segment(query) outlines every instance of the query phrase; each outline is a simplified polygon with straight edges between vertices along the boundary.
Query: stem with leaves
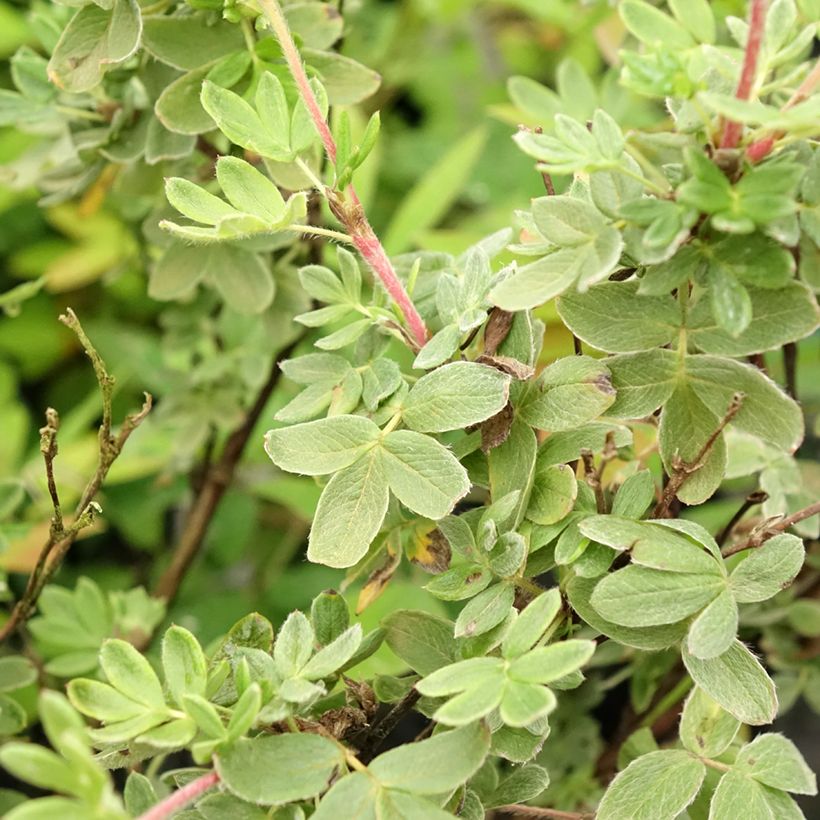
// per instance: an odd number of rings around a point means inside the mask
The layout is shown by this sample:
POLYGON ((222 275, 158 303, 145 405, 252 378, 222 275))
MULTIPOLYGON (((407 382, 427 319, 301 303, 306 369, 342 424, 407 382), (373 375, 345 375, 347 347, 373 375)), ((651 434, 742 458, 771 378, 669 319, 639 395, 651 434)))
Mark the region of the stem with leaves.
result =
POLYGON ((673 464, 673 469, 664 488, 661 500, 657 504, 653 513, 653 518, 662 518, 667 516, 671 505, 681 487, 689 478, 693 474, 703 467, 709 454, 723 431, 740 410, 742 406, 744 397, 742 393, 735 393, 732 398, 725 414, 698 453, 695 459, 691 462, 686 462, 681 459, 676 458, 673 464))
MULTIPOLYGON (((429 334, 425 324, 395 271, 380 241, 373 230, 352 183, 344 192, 324 191, 331 210, 347 230, 353 244, 371 268, 403 315, 409 328, 411 340, 416 347, 420 348, 426 343, 429 334)), ((281 46, 283 54, 300 95, 321 138, 328 159, 335 164, 337 153, 336 143, 312 89, 303 63, 290 31, 278 0, 260 0, 260 5, 281 46)))
MULTIPOLYGON (((766 0, 751 0, 748 34, 742 69, 735 96, 740 100, 748 100, 751 95, 757 71, 758 59, 765 32, 766 0)), ((743 124, 733 121, 726 121, 719 147, 726 149, 732 149, 738 146, 742 133, 743 124)))
POLYGON ((793 525, 816 515, 820 514, 820 500, 780 520, 771 519, 758 528, 746 539, 723 549, 722 554, 724 558, 729 557, 742 551, 759 547, 771 538, 783 532, 793 525))
POLYGON ((128 438, 144 419, 152 407, 152 397, 146 393, 144 404, 139 412, 127 415, 116 437, 112 432, 112 401, 115 378, 109 374, 103 360, 84 331, 75 313, 69 308, 64 316, 60 316, 60 321, 74 331, 91 362, 102 394, 102 419, 99 431, 99 453, 96 471, 85 487, 75 510, 73 523, 65 525, 52 465, 58 453, 57 441, 59 421, 58 413, 50 407, 46 412, 46 424, 40 431, 40 448, 44 458, 48 489, 53 509, 49 537, 41 550, 22 597, 14 607, 9 618, 0 630, 0 641, 5 640, 30 617, 43 589, 57 571, 80 531, 92 523, 98 509, 94 501, 113 463, 121 452, 128 438))

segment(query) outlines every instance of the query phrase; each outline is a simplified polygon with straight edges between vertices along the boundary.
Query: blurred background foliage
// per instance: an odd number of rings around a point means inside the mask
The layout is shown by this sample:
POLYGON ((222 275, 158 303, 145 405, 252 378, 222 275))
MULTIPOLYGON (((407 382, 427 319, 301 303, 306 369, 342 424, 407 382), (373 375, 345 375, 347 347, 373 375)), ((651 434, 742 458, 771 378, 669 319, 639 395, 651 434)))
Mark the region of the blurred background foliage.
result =
MULTIPOLYGON (((1 593, 18 592, 44 541, 50 512, 37 436, 46 406, 59 409, 62 419, 57 474, 65 508, 74 504, 95 461, 99 397, 93 373, 70 331, 56 320, 66 307, 74 308, 117 379, 115 418, 138 406, 143 389, 154 393, 158 408, 129 442, 98 499, 104 512, 93 532, 84 532, 60 573, 59 583, 71 587, 85 575, 109 591, 152 586, 172 548, 212 443, 242 420, 230 369, 240 368, 250 384, 267 369, 266 343, 291 332, 274 313, 262 338, 243 338, 234 361, 208 359, 218 338, 209 314, 154 301, 146 293, 150 263, 134 215, 141 193, 159 190, 164 164, 142 165, 139 179, 109 165, 77 199, 41 208, 36 191, 5 187, 3 166, 21 155, 37 138, 6 123, 0 130, 0 326, 0 570, 7 574, 1 593), (184 407, 173 396, 181 383, 188 385, 184 407), (36 295, 18 305, 19 288, 37 290, 36 295), (206 362, 217 360, 222 371, 207 372, 206 362)), ((457 254, 489 233, 513 223, 513 211, 544 192, 542 179, 509 139, 519 123, 537 124, 509 99, 508 78, 523 74, 555 90, 563 107, 582 112, 602 105, 627 128, 660 126, 666 114, 660 105, 626 92, 617 82, 617 53, 626 32, 608 0, 344 0, 346 27, 341 50, 382 74, 380 91, 349 114, 362 126, 374 109, 382 112, 381 138, 359 175, 358 187, 375 227, 392 254, 420 247, 457 254)), ((208 642, 249 611, 258 610, 276 623, 326 587, 339 585, 339 571, 305 562, 304 543, 320 487, 311 479, 276 474, 260 445, 275 411, 295 395, 295 386, 282 381, 250 442, 243 463, 209 530, 204 549, 167 616, 208 642)), ((545 752, 553 782, 586 795, 600 743, 597 725, 587 716, 589 688, 584 695, 566 698, 545 752), (568 747, 588 749, 586 761, 575 758, 573 770, 560 776, 568 747)), ((401 607, 439 611, 445 606, 412 581, 422 570, 405 561, 385 587, 352 578, 345 593, 352 604, 371 602, 361 615, 365 630, 374 627, 385 613, 401 607)), ((0 88, 12 88, 10 56, 23 44, 36 48, 39 1, 0 0, 0 88)), ((820 472, 816 431, 820 400, 819 339, 802 342, 797 379, 811 434, 798 455, 805 472, 820 472)), ((713 532, 728 520, 755 479, 728 481, 719 495, 695 513, 713 532)), ((547 324, 543 364, 572 352, 572 338, 548 306, 540 311, 547 324)), ((401 664, 385 646, 368 663, 382 674, 400 671, 401 664)), ((712 4, 719 17, 746 12, 742 0, 719 0, 712 4)), ((766 363, 775 378, 782 374, 780 357, 770 353, 766 363)), ((280 278, 278 300, 294 286, 280 278)), ((219 334, 242 333, 223 320, 219 334)), ((774 469, 772 486, 784 482, 774 469)))

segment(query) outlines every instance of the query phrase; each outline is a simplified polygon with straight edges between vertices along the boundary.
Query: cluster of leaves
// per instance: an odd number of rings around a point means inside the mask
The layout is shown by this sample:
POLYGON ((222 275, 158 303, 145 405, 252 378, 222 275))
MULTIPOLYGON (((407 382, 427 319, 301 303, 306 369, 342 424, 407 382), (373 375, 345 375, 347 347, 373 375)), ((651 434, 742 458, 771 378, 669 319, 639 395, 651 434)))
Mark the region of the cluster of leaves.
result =
MULTIPOLYGON (((185 818, 484 817, 486 811, 525 802, 596 811, 597 820, 802 816, 790 794, 816 794, 816 781, 794 744, 775 732, 752 736, 748 727, 767 726, 802 694, 817 709, 817 546, 820 524, 810 477, 796 456, 807 430, 789 369, 796 345, 818 329, 820 157, 810 48, 820 17, 815 0, 773 0, 763 21, 717 20, 707 0, 668 0, 668 11, 643 0, 622 0, 617 9, 626 33, 618 86, 596 88, 576 62, 560 64, 556 92, 520 77, 510 81, 510 96, 531 124, 514 137, 548 189, 507 227, 449 253, 415 250, 388 260, 354 190, 378 144, 379 115, 365 122, 352 107, 376 91, 378 75, 334 49, 345 29, 335 4, 195 0, 142 7, 130 0, 41 9, 35 20, 40 49, 21 47, 10 64, 15 90, 0 91, 0 120, 39 137, 8 166, 19 187, 37 183, 46 207, 109 196, 127 216, 149 271, 141 287, 163 304, 164 360, 147 368, 163 399, 141 456, 172 446, 178 471, 201 455, 207 472, 216 438, 239 425, 254 395, 264 406, 281 373, 288 384, 263 445, 285 488, 309 485, 307 559, 346 572, 345 587, 364 579, 360 610, 391 586, 404 556, 429 574, 423 593, 366 632, 334 591, 317 596, 308 615, 293 610, 277 631, 263 615, 248 615, 209 647, 179 624, 143 654, 166 609, 140 589, 106 594, 92 581, 45 589, 28 627, 41 670, 20 654, 0 658, 0 731, 10 737, 40 721, 52 748, 14 739, 0 747, 0 762, 15 778, 62 796, 27 800, 14 791, 3 797, 9 818, 166 816, 186 798, 185 818), (565 744, 588 731, 591 710, 619 681, 628 680, 635 721, 617 741, 616 762, 588 759, 550 785, 565 744), (768 494, 760 521, 743 518, 715 536, 701 506, 736 481, 768 494), (379 753, 390 728, 412 709, 424 718, 429 736, 379 753), (544 353, 553 303, 574 355, 544 353), (633 128, 618 110, 634 97, 653 128, 633 128), (651 730, 684 700, 678 734, 651 730), (765 369, 784 350, 786 390, 765 369), (744 63, 759 101, 736 92, 744 63), (131 769, 122 797, 106 769, 131 769), (164 771, 166 756, 181 752, 191 767, 164 771), (352 244, 370 268, 341 246, 329 254, 325 239, 352 244), (286 32, 295 32, 308 77, 286 32), (718 41, 724 25, 736 46, 718 41)), ((423 211, 411 197, 386 243, 406 251, 423 211)), ((1 511, 11 519, 22 504, 19 493, 1 511)), ((15 311, 36 287, 7 297, 15 311)), ((217 475, 214 506, 231 476, 217 475)))

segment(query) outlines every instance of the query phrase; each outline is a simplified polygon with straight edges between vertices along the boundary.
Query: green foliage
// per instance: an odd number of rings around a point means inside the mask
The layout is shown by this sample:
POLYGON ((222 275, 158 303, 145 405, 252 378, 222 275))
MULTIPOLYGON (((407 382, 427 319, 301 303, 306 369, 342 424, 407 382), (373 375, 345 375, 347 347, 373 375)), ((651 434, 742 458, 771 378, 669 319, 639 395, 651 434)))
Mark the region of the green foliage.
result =
POLYGON ((4 224, 0 342, 0 598, 10 606, 0 665, 0 763, 23 787, 0 792, 3 817, 125 818, 176 814, 185 820, 481 817, 522 804, 600 820, 801 818, 794 795, 816 795, 816 779, 797 746, 766 727, 799 701, 820 713, 817 468, 809 459, 817 432, 820 229, 817 68, 809 60, 820 16, 817 0, 776 0, 744 23, 744 6, 693 0, 480 4, 183 0, 139 5, 129 0, 12 6, 0 0, 0 159, 4 224), (46 320, 68 302, 90 320, 77 334, 103 393, 102 425, 88 370, 46 320), (150 416, 111 425, 145 388, 158 400, 150 416))

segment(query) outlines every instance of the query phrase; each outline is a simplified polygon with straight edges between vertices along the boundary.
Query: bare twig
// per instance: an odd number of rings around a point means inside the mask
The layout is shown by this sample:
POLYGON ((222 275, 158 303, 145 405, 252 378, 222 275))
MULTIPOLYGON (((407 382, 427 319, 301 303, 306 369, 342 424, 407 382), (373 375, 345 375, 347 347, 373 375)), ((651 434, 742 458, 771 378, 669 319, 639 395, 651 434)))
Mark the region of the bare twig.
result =
MULTIPOLYGON (((741 74, 735 94, 737 99, 746 100, 750 98, 756 76, 758 59, 765 31, 766 0, 751 0, 748 35, 741 74)), ((720 147, 726 149, 736 148, 741 139, 743 125, 732 120, 725 122, 720 147)))
POLYGON ((217 771, 211 771, 173 792, 162 801, 140 816, 137 820, 163 820, 169 818, 216 785, 220 779, 217 771))
POLYGON ((581 457, 584 465, 586 481, 594 492, 596 500, 596 506, 599 514, 604 514, 608 511, 602 481, 602 476, 607 464, 617 455, 617 448, 614 442, 614 435, 611 431, 607 433, 600 461, 596 469, 592 450, 586 449, 581 450, 581 457))
POLYGON ((783 532, 793 525, 820 513, 820 500, 789 516, 778 519, 770 519, 757 528, 747 539, 723 548, 722 553, 724 558, 738 553, 745 550, 759 547, 769 539, 783 532))
POLYGON ((716 542, 720 545, 724 544, 737 524, 751 507, 765 502, 769 496, 765 491, 755 491, 748 496, 726 525, 716 537, 716 542))
POLYGON ((791 342, 783 345, 783 357, 785 377, 785 385, 788 395, 797 401, 797 364, 798 348, 796 343, 791 342))
POLYGON ((128 438, 150 412, 153 397, 146 393, 141 411, 127 415, 117 435, 112 434, 112 401, 115 378, 108 373, 103 360, 84 331, 76 315, 70 309, 59 320, 74 331, 91 361, 101 391, 103 404, 101 424, 99 430, 99 453, 96 471, 86 485, 75 510, 73 523, 65 526, 53 471, 53 462, 57 454, 57 440, 59 421, 56 411, 50 408, 46 413, 46 426, 41 429, 41 451, 44 457, 48 487, 53 509, 49 538, 41 550, 22 597, 14 607, 9 618, 0 630, 0 641, 5 640, 30 617, 43 589, 57 571, 80 531, 92 523, 99 509, 94 501, 113 463, 119 455, 128 438))
POLYGON ((739 412, 742 406, 744 397, 743 393, 735 393, 732 398, 725 414, 698 453, 693 462, 686 462, 677 457, 673 460, 672 471, 664 487, 661 499, 656 506, 653 514, 653 518, 662 518, 667 516, 671 505, 681 487, 692 475, 703 467, 709 454, 725 428, 739 412))
MULTIPOLYGON (((427 342, 428 332, 425 324, 396 273, 381 243, 372 228, 354 188, 351 183, 343 195, 325 190, 331 210, 348 231, 354 245, 379 279, 407 322, 413 344, 419 348, 427 342)), ((332 133, 322 113, 278 0, 260 0, 260 5, 279 42, 295 84, 320 136, 327 155, 332 163, 336 163, 337 149, 332 133)))
POLYGON ((211 465, 203 479, 201 487, 188 514, 182 533, 172 555, 171 563, 158 581, 153 594, 170 602, 175 598, 186 572, 198 554, 214 515, 225 491, 232 481, 246 444, 281 377, 280 362, 289 357, 295 347, 301 340, 301 335, 278 354, 272 365, 268 379, 261 389, 242 423, 229 437, 218 461, 211 465))
POLYGON ((358 756, 362 762, 367 763, 375 756, 384 741, 406 714, 410 712, 422 696, 414 687, 380 720, 373 724, 366 736, 365 742, 358 756))
POLYGON ((548 808, 535 807, 523 805, 504 805, 497 808, 493 811, 503 814, 512 816, 532 818, 548 818, 552 820, 592 820, 594 813, 584 813, 565 811, 548 808))

